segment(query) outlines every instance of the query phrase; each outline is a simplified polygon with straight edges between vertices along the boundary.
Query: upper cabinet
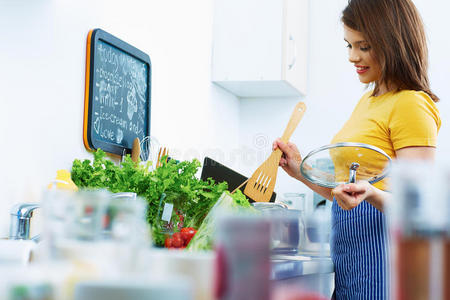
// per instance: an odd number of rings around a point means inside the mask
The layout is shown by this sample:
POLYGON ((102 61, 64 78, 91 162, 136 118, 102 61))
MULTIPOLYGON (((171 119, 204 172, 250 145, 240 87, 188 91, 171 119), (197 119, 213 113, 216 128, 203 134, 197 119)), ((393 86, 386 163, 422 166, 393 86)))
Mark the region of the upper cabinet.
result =
POLYGON ((212 81, 240 97, 258 97, 297 96, 306 95, 308 22, 308 0, 215 0, 214 4, 212 70, 212 81))

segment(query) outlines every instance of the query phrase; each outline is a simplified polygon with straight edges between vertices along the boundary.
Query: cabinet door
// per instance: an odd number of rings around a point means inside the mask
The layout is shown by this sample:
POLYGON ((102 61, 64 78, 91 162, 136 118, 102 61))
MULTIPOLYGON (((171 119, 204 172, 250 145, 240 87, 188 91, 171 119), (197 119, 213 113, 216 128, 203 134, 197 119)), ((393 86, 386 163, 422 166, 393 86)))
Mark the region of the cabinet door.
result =
POLYGON ((283 50, 283 78, 289 83, 303 94, 306 94, 307 67, 308 33, 308 0, 284 0, 284 11, 283 50))
POLYGON ((214 5, 212 66, 212 81, 240 97, 260 97, 297 96, 304 94, 306 85, 306 56, 307 22, 307 0, 215 0, 214 5))
POLYGON ((214 5, 213 36, 213 81, 244 81, 277 80, 281 78, 282 69, 280 68, 282 57, 281 49, 282 35, 282 22, 283 0, 215 0, 214 5))

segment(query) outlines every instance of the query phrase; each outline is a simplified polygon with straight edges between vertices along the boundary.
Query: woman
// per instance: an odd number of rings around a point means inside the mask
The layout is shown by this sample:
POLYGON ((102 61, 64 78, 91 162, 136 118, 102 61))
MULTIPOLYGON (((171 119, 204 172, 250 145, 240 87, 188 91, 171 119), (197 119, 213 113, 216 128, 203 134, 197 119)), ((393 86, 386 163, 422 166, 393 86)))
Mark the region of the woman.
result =
MULTIPOLYGON (((373 85, 373 89, 362 96, 350 118, 335 136, 331 143, 344 142, 357 142, 373 145, 385 151, 390 157, 433 160, 435 155, 436 139, 441 122, 435 102, 439 100, 430 90, 427 74, 427 50, 425 33, 421 19, 413 3, 409 0, 350 0, 343 12, 344 37, 349 49, 349 61, 355 65, 358 76, 362 83, 373 85)), ((333 190, 312 184, 302 177, 299 168, 302 159, 296 146, 290 143, 285 144, 279 139, 274 142, 274 149, 280 148, 284 154, 279 164, 289 175, 299 180, 324 197, 332 201, 332 228, 331 243, 332 257, 335 267, 335 295, 337 299, 385 299, 389 297, 387 285, 389 280, 387 272, 388 268, 387 237, 383 208, 389 197, 386 182, 382 181, 372 185, 365 181, 337 186, 333 190)))

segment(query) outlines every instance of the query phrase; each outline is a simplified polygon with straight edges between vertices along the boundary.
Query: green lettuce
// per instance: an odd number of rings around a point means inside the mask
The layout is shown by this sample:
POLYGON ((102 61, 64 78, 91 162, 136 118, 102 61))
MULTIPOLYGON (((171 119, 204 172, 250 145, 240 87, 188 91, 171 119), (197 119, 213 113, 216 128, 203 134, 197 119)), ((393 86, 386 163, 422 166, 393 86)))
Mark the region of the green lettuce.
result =
POLYGON ((204 181, 195 176, 201 164, 198 160, 186 161, 167 160, 167 156, 161 158, 162 166, 150 172, 148 164, 134 163, 128 154, 119 166, 107 158, 105 153, 99 148, 94 154, 93 162, 87 159, 83 161, 76 159, 72 162, 71 177, 74 183, 80 188, 104 188, 114 193, 121 192, 133 192, 145 199, 147 203, 147 221, 152 227, 154 243, 159 246, 163 246, 164 238, 159 229, 158 210, 160 203, 160 198, 163 193, 167 195, 166 200, 175 203, 177 209, 184 217, 184 227, 191 227, 198 229, 204 219, 219 197, 227 188, 227 182, 217 184, 211 179, 204 181))

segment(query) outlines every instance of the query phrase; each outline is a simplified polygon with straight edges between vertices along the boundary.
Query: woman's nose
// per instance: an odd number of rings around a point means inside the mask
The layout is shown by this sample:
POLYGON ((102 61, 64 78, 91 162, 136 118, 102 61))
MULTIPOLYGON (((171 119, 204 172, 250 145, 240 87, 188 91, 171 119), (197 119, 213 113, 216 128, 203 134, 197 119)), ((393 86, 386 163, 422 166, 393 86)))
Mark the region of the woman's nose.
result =
POLYGON ((355 63, 360 61, 360 57, 358 53, 356 53, 358 52, 352 49, 350 49, 349 52, 349 60, 351 63, 355 63))

